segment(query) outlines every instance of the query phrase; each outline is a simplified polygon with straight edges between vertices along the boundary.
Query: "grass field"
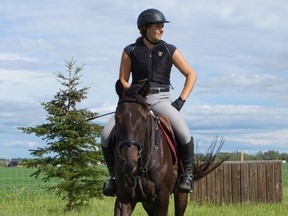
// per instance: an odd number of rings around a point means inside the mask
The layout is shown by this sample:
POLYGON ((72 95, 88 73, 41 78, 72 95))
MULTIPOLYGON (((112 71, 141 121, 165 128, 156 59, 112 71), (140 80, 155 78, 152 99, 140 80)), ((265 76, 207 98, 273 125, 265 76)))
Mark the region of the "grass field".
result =
MULTIPOLYGON (((49 216, 57 215, 86 216, 106 216, 113 215, 114 198, 95 199, 91 200, 91 205, 80 212, 65 213, 64 211, 65 203, 50 192, 45 191, 46 184, 42 181, 28 176, 32 173, 32 170, 24 168, 0 168, 0 215, 11 216, 30 216, 34 215, 49 216)), ((283 203, 273 204, 225 204, 219 205, 207 204, 201 205, 190 203, 187 208, 186 215, 196 215, 205 216, 209 215, 218 216, 267 216, 284 216, 288 215, 288 164, 283 164, 284 196, 283 203)), ((142 208, 143 207, 139 204, 133 214, 134 215, 139 216, 146 215, 142 208)), ((171 203, 169 209, 169 215, 173 215, 173 199, 171 196, 171 203)))

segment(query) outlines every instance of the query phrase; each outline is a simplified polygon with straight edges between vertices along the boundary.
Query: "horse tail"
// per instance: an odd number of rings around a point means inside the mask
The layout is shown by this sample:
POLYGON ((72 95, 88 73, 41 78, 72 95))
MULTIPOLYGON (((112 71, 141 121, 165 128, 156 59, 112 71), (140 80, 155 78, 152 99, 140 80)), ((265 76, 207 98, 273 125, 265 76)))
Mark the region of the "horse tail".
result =
POLYGON ((199 180, 204 177, 210 173, 218 167, 225 161, 230 157, 230 155, 226 156, 223 158, 219 160, 217 160, 218 153, 219 153, 224 143, 224 139, 222 138, 218 146, 217 145, 217 136, 212 142, 208 148, 206 153, 203 157, 203 155, 196 156, 194 164, 193 177, 195 181, 199 180))

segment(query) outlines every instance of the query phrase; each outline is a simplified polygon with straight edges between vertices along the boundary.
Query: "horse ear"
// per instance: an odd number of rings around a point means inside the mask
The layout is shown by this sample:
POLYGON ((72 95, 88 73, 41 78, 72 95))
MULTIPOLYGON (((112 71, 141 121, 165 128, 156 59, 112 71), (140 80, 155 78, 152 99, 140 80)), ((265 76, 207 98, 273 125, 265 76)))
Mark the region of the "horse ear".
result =
POLYGON ((141 96, 146 97, 149 93, 150 89, 150 85, 148 80, 147 83, 146 81, 142 87, 138 92, 141 96))
POLYGON ((121 81, 119 80, 121 79, 118 79, 115 84, 116 93, 117 93, 120 99, 124 96, 124 87, 121 81))

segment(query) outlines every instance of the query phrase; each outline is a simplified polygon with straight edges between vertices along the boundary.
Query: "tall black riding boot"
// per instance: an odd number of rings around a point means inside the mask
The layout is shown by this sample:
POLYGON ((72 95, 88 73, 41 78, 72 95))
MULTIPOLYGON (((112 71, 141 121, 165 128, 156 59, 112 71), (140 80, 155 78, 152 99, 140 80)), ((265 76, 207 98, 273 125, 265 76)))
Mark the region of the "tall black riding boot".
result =
POLYGON ((194 144, 193 137, 191 137, 191 141, 188 143, 184 145, 179 145, 178 150, 179 148, 180 158, 181 160, 183 165, 184 171, 185 172, 181 174, 178 180, 178 186, 180 191, 183 191, 192 192, 193 188, 193 178, 194 158, 194 144))
POLYGON ((117 189, 115 177, 114 159, 113 156, 112 151, 108 148, 102 146, 102 150, 104 158, 106 162, 108 170, 110 176, 108 180, 104 183, 103 188, 103 194, 106 196, 116 196, 117 189))

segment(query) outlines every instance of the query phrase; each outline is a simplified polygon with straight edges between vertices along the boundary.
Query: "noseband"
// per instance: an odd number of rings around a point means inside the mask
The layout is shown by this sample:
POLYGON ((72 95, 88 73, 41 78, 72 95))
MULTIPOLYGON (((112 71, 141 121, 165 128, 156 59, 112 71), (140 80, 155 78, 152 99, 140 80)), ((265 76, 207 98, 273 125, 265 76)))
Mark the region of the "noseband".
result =
POLYGON ((120 151, 122 148, 123 147, 127 145, 129 146, 133 145, 137 147, 138 151, 142 151, 143 147, 143 144, 133 140, 125 140, 121 141, 118 145, 118 150, 120 151))

